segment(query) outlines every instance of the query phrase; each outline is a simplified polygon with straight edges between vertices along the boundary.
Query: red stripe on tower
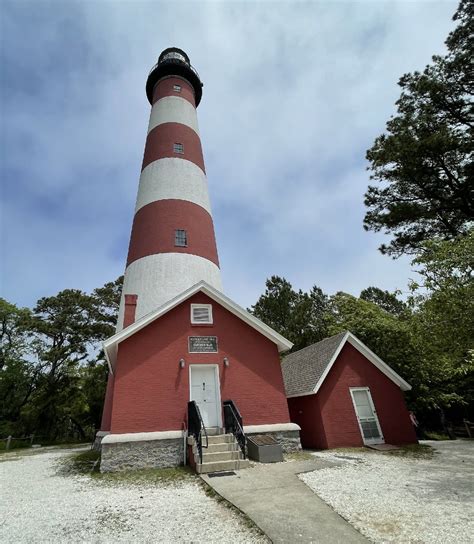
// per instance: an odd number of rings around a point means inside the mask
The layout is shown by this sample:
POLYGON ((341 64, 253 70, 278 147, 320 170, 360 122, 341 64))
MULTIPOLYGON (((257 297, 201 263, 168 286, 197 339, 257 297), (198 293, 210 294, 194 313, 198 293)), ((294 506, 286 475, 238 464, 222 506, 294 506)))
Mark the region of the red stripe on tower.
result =
POLYGON ((157 126, 151 130, 147 137, 145 148, 142 170, 149 164, 154 161, 163 158, 170 157, 189 160, 201 168, 205 172, 204 162, 200 138, 198 134, 191 128, 181 123, 172 123, 168 122, 157 126))
POLYGON ((133 224, 127 265, 136 260, 149 255, 161 253, 186 253, 196 255, 209 260, 219 266, 212 218, 206 210, 200 206, 185 200, 159 200, 142 207, 135 215, 133 224))
POLYGON ((178 92, 181 97, 187 100, 196 108, 194 91, 193 87, 183 78, 170 76, 164 78, 157 83, 154 89, 152 103, 153 104, 162 98, 169 96, 176 96, 178 92))

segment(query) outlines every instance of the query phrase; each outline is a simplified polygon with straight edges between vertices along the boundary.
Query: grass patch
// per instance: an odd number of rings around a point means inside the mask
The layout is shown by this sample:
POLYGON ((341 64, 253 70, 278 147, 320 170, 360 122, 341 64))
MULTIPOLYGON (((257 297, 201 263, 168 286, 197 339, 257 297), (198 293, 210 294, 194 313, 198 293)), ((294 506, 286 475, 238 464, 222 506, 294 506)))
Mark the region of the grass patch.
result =
POLYGON ((307 451, 302 450, 304 451, 301 451, 286 453, 283 456, 285 461, 302 461, 315 459, 313 455, 307 451))
POLYGON ((372 453, 370 454, 381 453, 364 446, 359 447, 344 447, 336 448, 325 450, 319 450, 322 452, 330 452, 336 455, 339 454, 359 454, 372 453))
POLYGON ((79 474, 91 477, 94 481, 106 484, 123 485, 166 485, 182 481, 194 481, 197 477, 190 467, 174 467, 158 469, 148 468, 150 469, 126 470, 118 472, 104 473, 100 473, 100 453, 95 450, 87 450, 67 457, 59 461, 58 472, 63 475, 79 474))
POLYGON ((68 449, 77 449, 85 445, 82 443, 78 444, 74 444, 62 445, 39 447, 17 448, 5 451, 0 451, 0 460, 3 461, 11 460, 12 458, 36 455, 57 450, 68 449))
POLYGON ((78 442, 76 443, 64 443, 41 444, 39 448, 34 442, 34 447, 30 446, 29 444, 25 446, 16 446, 12 447, 8 450, 6 450, 4 445, 0 449, 0 456, 8 455, 13 453, 19 455, 30 455, 56 449, 72 449, 82 447, 90 446, 90 442, 78 442))
POLYGON ((395 450, 381 451, 365 447, 353 447, 337 448, 330 450, 321 450, 324 451, 328 451, 337 456, 339 454, 343 455, 346 454, 360 454, 383 455, 411 458, 414 459, 431 459, 436 453, 434 449, 431 446, 423 444, 411 444, 404 446, 400 446, 400 449, 395 450))
POLYGON ((423 444, 413 444, 400 447, 402 448, 398 450, 394 450, 383 452, 385 455, 389 455, 399 457, 403 457, 417 459, 430 459, 434 457, 435 451, 431 446, 423 444))
POLYGON ((30 448, 30 444, 29 441, 20 441, 12 440, 10 444, 10 447, 7 451, 6 446, 6 440, 1 440, 0 443, 0 453, 10 452, 14 450, 22 449, 26 449, 30 448))
POLYGON ((424 434, 424 439, 429 440, 442 441, 446 440, 450 440, 449 436, 445 434, 440 432, 430 431, 426 431, 424 434))
POLYGON ((97 472, 92 474, 95 480, 108 484, 139 485, 170 485, 178 482, 195 481, 197 477, 190 467, 181 466, 167 468, 128 470, 118 472, 106 473, 97 472))
POLYGON ((89 450, 74 454, 66 458, 63 462, 64 467, 66 472, 77 474, 92 474, 99 473, 100 453, 95 450, 89 450))

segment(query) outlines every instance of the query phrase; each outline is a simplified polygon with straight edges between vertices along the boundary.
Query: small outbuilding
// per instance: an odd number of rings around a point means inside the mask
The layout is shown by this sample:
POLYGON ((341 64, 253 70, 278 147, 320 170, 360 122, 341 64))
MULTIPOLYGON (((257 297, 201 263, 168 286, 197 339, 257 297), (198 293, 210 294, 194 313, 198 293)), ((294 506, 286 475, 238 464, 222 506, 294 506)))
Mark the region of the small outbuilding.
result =
POLYGON ((388 443, 398 445, 416 443, 417 439, 405 402, 403 393, 412 387, 355 336, 346 331, 307 347, 284 358, 282 368, 291 421, 299 425, 302 447, 320 449, 388 443))

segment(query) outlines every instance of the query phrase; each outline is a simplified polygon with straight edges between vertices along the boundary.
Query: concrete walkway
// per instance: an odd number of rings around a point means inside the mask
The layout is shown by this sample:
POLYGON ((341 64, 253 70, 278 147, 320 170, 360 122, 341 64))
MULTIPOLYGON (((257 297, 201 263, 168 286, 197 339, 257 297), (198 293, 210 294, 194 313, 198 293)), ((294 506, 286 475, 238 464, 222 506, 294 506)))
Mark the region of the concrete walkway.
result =
POLYGON ((315 458, 314 460, 288 462, 272 464, 256 464, 245 470, 236 471, 237 475, 233 476, 213 477, 202 475, 202 479, 220 495, 233 504, 251 518, 257 526, 263 530, 273 543, 304 543, 337 544, 368 543, 366 539, 312 491, 297 477, 298 473, 311 471, 335 465, 315 458))

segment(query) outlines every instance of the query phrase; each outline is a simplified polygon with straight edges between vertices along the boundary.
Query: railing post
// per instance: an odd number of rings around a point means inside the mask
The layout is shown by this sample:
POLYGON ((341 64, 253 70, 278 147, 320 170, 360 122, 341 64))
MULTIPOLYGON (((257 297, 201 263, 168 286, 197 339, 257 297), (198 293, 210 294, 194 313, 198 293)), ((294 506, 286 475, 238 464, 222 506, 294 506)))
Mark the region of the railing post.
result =
POLYGON ((9 450, 10 448, 12 437, 13 436, 9 435, 6 440, 6 450, 9 450))

